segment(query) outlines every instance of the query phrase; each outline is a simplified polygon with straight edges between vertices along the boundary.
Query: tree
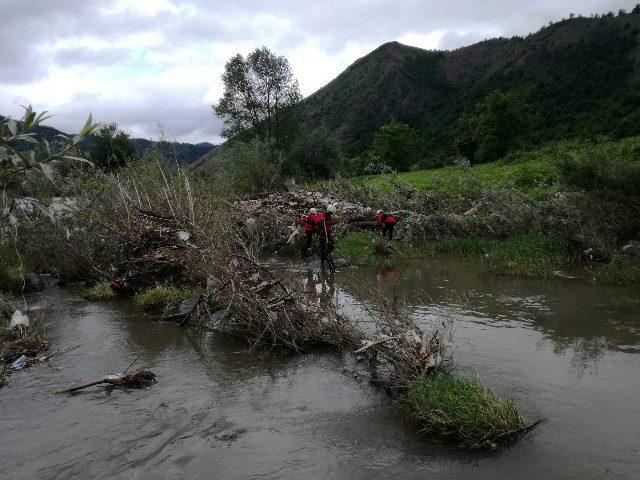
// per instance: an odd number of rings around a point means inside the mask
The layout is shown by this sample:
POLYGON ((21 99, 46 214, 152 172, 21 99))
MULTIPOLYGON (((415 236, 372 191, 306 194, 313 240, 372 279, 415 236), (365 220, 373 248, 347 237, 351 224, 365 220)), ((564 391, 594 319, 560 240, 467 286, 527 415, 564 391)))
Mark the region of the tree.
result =
POLYGON ((298 140, 294 145, 289 155, 290 162, 301 171, 305 178, 316 179, 325 179, 334 176, 341 168, 344 165, 345 161, 339 145, 335 138, 332 136, 327 128, 322 126, 309 133, 305 133, 298 136, 298 140))
POLYGON ((215 114, 224 120, 223 136, 227 138, 249 130, 268 142, 275 141, 275 148, 279 148, 283 113, 302 98, 296 81, 286 58, 275 54, 265 47, 254 50, 245 58, 239 54, 233 56, 226 64, 222 78, 225 90, 217 105, 213 107, 215 114))
POLYGON ((640 4, 636 4, 636 5, 633 9, 631 13, 634 14, 640 14, 640 4))
POLYGON ((388 166, 400 171, 407 170, 418 160, 420 141, 418 137, 408 124, 392 121, 381 126, 374 135, 371 150, 371 155, 388 166))
POLYGON ((500 90, 496 90, 488 95, 485 99, 477 103, 473 113, 463 115, 459 123, 459 133, 455 140, 455 144, 459 151, 473 163, 482 163, 496 160, 502 157, 515 148, 519 146, 524 135, 528 132, 530 125, 530 120, 527 110, 527 105, 512 93, 504 93, 500 90))
POLYGON ((129 134, 119 129, 116 123, 112 123, 102 126, 90 137, 93 143, 89 148, 89 153, 95 165, 107 172, 113 171, 123 166, 136 157, 136 145, 130 138, 129 134))

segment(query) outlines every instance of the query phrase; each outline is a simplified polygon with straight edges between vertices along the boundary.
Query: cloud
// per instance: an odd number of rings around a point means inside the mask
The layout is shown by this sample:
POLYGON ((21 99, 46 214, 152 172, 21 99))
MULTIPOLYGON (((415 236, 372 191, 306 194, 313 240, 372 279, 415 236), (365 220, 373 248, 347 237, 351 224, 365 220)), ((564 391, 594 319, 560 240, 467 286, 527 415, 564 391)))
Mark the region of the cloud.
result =
POLYGON ((221 76, 227 58, 238 52, 245 54, 253 49, 264 45, 288 58, 306 96, 327 83, 353 62, 386 41, 395 40, 422 48, 454 49, 493 36, 525 35, 550 21, 566 17, 572 12, 588 14, 633 7, 636 1, 604 0, 536 0, 526 3, 503 0, 458 0, 361 0, 289 1, 237 0, 231 3, 201 0, 0 0, 2 27, 0 31, 0 112, 19 116, 19 104, 33 103, 35 107, 49 109, 58 114, 49 124, 70 132, 77 130, 90 111, 99 121, 116 121, 136 136, 157 137, 157 122, 161 123, 168 137, 186 141, 220 141, 221 121, 212 116, 210 107, 222 94, 221 76))

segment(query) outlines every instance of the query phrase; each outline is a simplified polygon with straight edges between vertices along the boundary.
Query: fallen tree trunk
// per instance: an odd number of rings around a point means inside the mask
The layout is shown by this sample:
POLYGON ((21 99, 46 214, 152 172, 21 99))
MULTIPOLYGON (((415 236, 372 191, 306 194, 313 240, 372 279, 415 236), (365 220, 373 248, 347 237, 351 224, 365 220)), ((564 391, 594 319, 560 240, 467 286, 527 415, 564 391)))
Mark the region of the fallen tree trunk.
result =
POLYGON ((117 375, 106 377, 102 379, 83 384, 60 391, 55 393, 70 393, 89 388, 96 385, 105 384, 111 385, 124 388, 142 388, 150 385, 156 382, 156 378, 155 374, 147 370, 138 370, 140 371, 127 375, 117 375))

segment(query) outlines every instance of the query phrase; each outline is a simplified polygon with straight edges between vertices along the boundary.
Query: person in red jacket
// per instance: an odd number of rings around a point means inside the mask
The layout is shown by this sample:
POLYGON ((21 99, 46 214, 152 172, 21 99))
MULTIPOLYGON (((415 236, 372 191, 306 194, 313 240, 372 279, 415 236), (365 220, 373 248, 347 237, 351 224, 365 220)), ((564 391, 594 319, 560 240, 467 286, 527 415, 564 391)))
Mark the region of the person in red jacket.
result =
POLYGON ((318 212, 316 208, 311 208, 307 214, 302 216, 300 223, 304 230, 305 234, 305 245, 302 251, 303 256, 307 256, 306 255, 309 249, 312 245, 314 233, 316 232, 316 224, 318 216, 318 212))
POLYGON ((383 236, 388 235, 390 242, 393 238, 393 233, 397 220, 396 216, 397 216, 399 212, 386 212, 382 210, 377 210, 377 223, 382 229, 381 231, 383 236))
POLYGON ((321 268, 324 268, 325 262, 329 262, 332 267, 332 262, 329 256, 332 251, 334 250, 335 246, 334 240, 332 234, 335 221, 334 215, 335 211, 335 205, 329 204, 326 209, 326 211, 319 212, 316 221, 316 232, 319 236, 320 244, 321 268))

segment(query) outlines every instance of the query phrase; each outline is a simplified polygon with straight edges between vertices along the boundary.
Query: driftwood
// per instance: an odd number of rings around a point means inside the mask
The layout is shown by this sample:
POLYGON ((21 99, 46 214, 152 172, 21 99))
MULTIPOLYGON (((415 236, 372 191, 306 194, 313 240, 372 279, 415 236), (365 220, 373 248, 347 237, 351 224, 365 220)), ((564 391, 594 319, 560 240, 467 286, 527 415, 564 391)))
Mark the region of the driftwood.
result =
POLYGON ((111 376, 98 380, 73 387, 55 393, 69 393, 85 389, 95 385, 106 384, 118 387, 127 388, 142 388, 150 385, 156 382, 156 378, 155 374, 147 370, 140 370, 129 375, 115 376, 111 376))

